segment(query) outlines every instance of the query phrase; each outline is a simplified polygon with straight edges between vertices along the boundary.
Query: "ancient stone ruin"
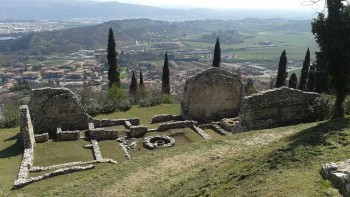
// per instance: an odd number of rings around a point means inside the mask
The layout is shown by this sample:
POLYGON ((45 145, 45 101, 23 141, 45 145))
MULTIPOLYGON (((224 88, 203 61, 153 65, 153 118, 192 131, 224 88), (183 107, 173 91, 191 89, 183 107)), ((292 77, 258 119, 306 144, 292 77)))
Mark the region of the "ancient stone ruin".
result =
POLYGON ((192 77, 186 81, 183 99, 181 105, 182 115, 184 119, 190 119, 202 121, 203 120, 218 120, 229 117, 236 117, 240 110, 241 102, 243 98, 243 87, 241 79, 239 75, 228 72, 220 68, 211 68, 192 77))
POLYGON ((314 108, 316 98, 320 97, 318 93, 304 92, 299 90, 282 87, 281 88, 269 90, 265 92, 252 95, 244 98, 242 104, 238 119, 239 123, 235 130, 236 131, 245 131, 257 129, 264 129, 295 124, 316 121, 318 117, 314 108))
POLYGON ((344 196, 350 196, 350 160, 346 160, 346 161, 334 163, 323 164, 320 172, 323 178, 326 179, 330 180, 332 184, 335 188, 339 189, 339 192, 344 196))
POLYGON ((87 129, 88 127, 87 123, 92 121, 92 118, 88 115, 80 102, 78 98, 71 90, 64 88, 42 88, 38 89, 34 89, 29 103, 29 108, 32 119, 34 130, 36 134, 45 133, 56 134, 57 127, 61 127, 62 131, 71 130, 76 130, 87 129))

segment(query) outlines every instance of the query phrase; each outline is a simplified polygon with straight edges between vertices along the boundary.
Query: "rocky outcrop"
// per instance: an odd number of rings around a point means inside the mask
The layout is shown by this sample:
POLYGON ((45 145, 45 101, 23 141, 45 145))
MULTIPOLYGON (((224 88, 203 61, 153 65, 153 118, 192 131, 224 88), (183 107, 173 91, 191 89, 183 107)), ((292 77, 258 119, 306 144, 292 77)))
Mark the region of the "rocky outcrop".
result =
POLYGON ((243 97, 243 85, 240 76, 226 71, 219 68, 211 68, 192 77, 186 81, 183 99, 181 105, 181 112, 184 119, 203 120, 219 120, 223 118, 234 117, 238 115, 243 97))
POLYGON ((76 95, 70 90, 66 88, 41 88, 39 89, 33 89, 29 104, 29 107, 35 133, 45 133, 56 134, 56 129, 60 126, 64 130, 78 130, 87 129, 88 122, 92 122, 92 118, 89 116, 76 95))
POLYGON ((270 90, 265 92, 254 94, 243 99, 240 113, 238 118, 240 122, 234 131, 244 131, 258 129, 264 129, 301 123, 316 121, 319 116, 315 112, 314 106, 316 97, 317 98, 321 96, 317 93, 305 92, 298 90, 284 87, 276 89, 270 90))

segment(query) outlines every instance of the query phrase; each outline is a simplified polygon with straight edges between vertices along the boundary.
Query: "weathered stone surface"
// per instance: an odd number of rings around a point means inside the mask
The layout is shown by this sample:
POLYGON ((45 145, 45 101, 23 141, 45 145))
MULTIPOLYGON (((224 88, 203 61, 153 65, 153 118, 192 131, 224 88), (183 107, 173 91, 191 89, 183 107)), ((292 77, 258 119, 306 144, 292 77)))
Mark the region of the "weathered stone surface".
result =
POLYGON ((225 118, 221 120, 218 124, 220 127, 229 132, 233 132, 235 127, 239 122, 237 118, 225 118))
POLYGON ((308 122, 316 121, 318 116, 314 111, 314 107, 313 106, 316 98, 320 97, 320 94, 308 92, 303 92, 299 90, 282 87, 280 88, 266 91, 266 92, 254 94, 244 98, 239 116, 239 123, 235 130, 238 131, 244 131, 258 129, 263 129, 308 122))
POLYGON ((221 135, 229 135, 231 134, 222 128, 217 124, 212 124, 212 127, 211 127, 213 130, 221 135))
POLYGON ((176 121, 178 122, 166 123, 160 124, 159 128, 158 126, 158 131, 165 131, 170 129, 185 128, 189 128, 193 126, 193 125, 197 123, 193 121, 176 121))
POLYGON ((129 119, 93 119, 93 123, 96 128, 107 127, 121 125, 125 125, 126 120, 127 121, 132 125, 139 125, 140 123, 140 122, 139 118, 133 118, 129 119))
POLYGON ((151 122, 152 124, 157 123, 171 121, 180 121, 182 120, 182 116, 169 114, 160 114, 162 115, 157 115, 153 116, 151 122))
POLYGON ((30 111, 34 129, 34 132, 39 134, 41 133, 45 133, 56 134, 56 129, 59 125, 63 130, 76 130, 87 129, 88 123, 92 121, 92 119, 81 104, 78 98, 73 92, 66 88, 42 88, 38 89, 34 89, 32 92, 32 95, 30 99, 29 106, 30 111))
POLYGON ((32 149, 35 147, 35 140, 33 127, 30 114, 29 109, 27 105, 22 105, 20 108, 20 141, 23 148, 27 149, 29 148, 32 149))
POLYGON ((58 126, 56 135, 57 137, 57 141, 62 141, 79 140, 80 138, 80 132, 79 130, 71 131, 62 131, 60 127, 59 128, 58 126))
POLYGON ((130 137, 134 138, 138 138, 143 136, 148 132, 148 128, 147 126, 139 125, 137 126, 132 126, 130 127, 130 131, 129 133, 130 137))
POLYGON ((194 125, 193 125, 192 129, 202 137, 206 140, 208 140, 212 138, 209 134, 205 133, 202 129, 194 125))
POLYGON ((99 128, 95 128, 90 130, 89 129, 89 134, 91 138, 91 139, 100 140, 113 140, 118 138, 119 134, 118 130, 116 129, 111 129, 99 128))
POLYGON ((155 136, 149 136, 144 139, 144 143, 143 144, 145 148, 152 149, 162 148, 169 147, 173 146, 175 143, 175 139, 171 137, 167 136, 161 136, 157 135, 155 136))
POLYGON ((41 134, 36 134, 35 137, 35 142, 37 143, 41 143, 48 142, 49 140, 49 135, 48 133, 45 133, 41 134))
POLYGON ((350 160, 347 160, 343 162, 333 163, 323 164, 320 172, 323 178, 326 179, 330 180, 333 186, 338 189, 343 196, 349 197, 350 195, 350 160))
POLYGON ((234 117, 238 115, 243 97, 243 85, 240 76, 226 71, 219 68, 211 68, 192 77, 186 81, 183 99, 181 105, 181 112, 184 119, 205 120, 219 120, 223 118, 234 117))

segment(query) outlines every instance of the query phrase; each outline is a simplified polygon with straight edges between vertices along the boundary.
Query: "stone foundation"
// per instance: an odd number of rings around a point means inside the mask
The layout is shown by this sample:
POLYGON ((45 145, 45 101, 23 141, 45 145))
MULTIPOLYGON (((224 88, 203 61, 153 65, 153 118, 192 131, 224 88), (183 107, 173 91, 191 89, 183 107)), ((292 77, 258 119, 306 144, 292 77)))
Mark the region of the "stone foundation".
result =
POLYGON ((131 126, 130 129, 129 136, 133 138, 139 138, 144 136, 148 131, 148 127, 146 126, 141 125, 139 126, 131 126))
POLYGON ((185 128, 190 128, 195 124, 197 123, 193 121, 178 121, 176 122, 169 123, 165 123, 161 124, 158 128, 158 131, 165 131, 170 129, 185 128))
POLYGON ((239 116, 239 123, 235 130, 238 131, 245 131, 259 129, 265 129, 296 124, 316 121, 319 115, 315 114, 314 103, 316 98, 320 97, 318 93, 303 92, 299 90, 282 87, 280 88, 266 91, 266 92, 254 94, 243 99, 241 110, 239 116))
POLYGON ((107 127, 121 125, 125 125, 125 122, 128 121, 129 121, 131 125, 138 125, 140 124, 140 120, 137 118, 133 118, 131 119, 93 119, 92 123, 94 123, 94 125, 96 128, 107 127))
POLYGON ((79 140, 80 138, 80 132, 79 130, 71 131, 62 131, 61 128, 57 128, 57 132, 56 137, 57 135, 57 141, 70 141, 79 140))
POLYGON ((44 133, 42 134, 37 134, 33 137, 35 137, 35 142, 37 143, 41 143, 48 142, 49 140, 49 135, 48 133, 44 133))
POLYGON ((166 114, 162 114, 160 115, 156 115, 152 117, 151 124, 163 122, 172 121, 180 121, 182 120, 182 116, 176 115, 166 114))

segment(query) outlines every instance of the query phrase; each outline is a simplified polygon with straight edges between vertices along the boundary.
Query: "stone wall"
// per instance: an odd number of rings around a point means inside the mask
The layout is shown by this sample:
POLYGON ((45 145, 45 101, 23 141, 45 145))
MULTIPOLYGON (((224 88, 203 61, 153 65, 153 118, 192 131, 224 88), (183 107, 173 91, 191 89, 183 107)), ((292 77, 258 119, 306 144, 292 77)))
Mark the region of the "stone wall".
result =
POLYGON ((41 134, 36 134, 35 137, 35 142, 37 143, 41 143, 48 142, 49 140, 49 135, 48 133, 45 133, 41 134))
POLYGON ((160 131, 165 131, 170 129, 185 128, 190 128, 197 123, 193 121, 176 121, 178 122, 166 123, 160 124, 160 125, 157 130, 160 131))
POLYGON ((218 120, 229 117, 237 117, 244 94, 242 82, 240 76, 226 71, 219 68, 211 68, 192 77, 186 81, 183 99, 181 105, 181 111, 183 119, 204 120, 218 120))
POLYGON ((42 88, 38 89, 33 89, 29 104, 29 107, 35 133, 45 133, 56 134, 56 130, 59 125, 63 130, 78 130, 87 129, 88 122, 92 122, 92 118, 89 116, 77 97, 73 92, 66 88, 42 88))
POLYGON ((160 114, 162 115, 157 115, 153 116, 151 122, 152 124, 157 123, 171 121, 180 121, 182 120, 182 116, 177 115, 165 114, 160 114))
POLYGON ((89 134, 91 139, 100 140, 113 140, 118 138, 119 134, 117 129, 111 129, 99 128, 95 128, 90 130, 89 129, 89 134))
POLYGON ((125 122, 128 121, 133 125, 138 125, 140 124, 140 120, 137 118, 132 118, 130 119, 93 119, 94 126, 97 128, 103 127, 107 127, 121 125, 125 125, 125 122))
POLYGON ((27 105, 22 105, 20 108, 20 141, 23 148, 27 149, 29 148, 32 149, 35 147, 35 140, 33 127, 30 114, 29 109, 27 105))
POLYGON ((264 129, 295 124, 307 122, 311 122, 317 120, 318 115, 314 111, 314 105, 315 99, 321 96, 317 93, 303 92, 299 90, 282 87, 281 88, 269 90, 265 92, 252 95, 244 98, 239 116, 239 123, 235 130, 238 131, 244 131, 258 129, 264 129))
POLYGON ((57 138, 57 141, 62 141, 79 140, 80 138, 80 132, 79 130, 71 131, 62 131, 61 128, 58 127, 57 130, 57 135, 56 133, 57 138))
POLYGON ((148 127, 146 126, 141 125, 137 126, 131 126, 130 129, 129 136, 133 138, 137 138, 142 137, 148 132, 148 127))

